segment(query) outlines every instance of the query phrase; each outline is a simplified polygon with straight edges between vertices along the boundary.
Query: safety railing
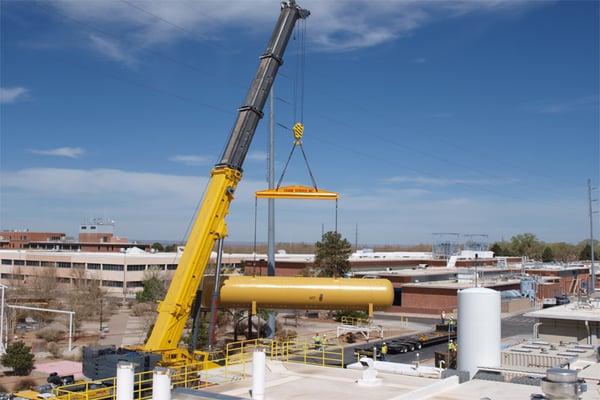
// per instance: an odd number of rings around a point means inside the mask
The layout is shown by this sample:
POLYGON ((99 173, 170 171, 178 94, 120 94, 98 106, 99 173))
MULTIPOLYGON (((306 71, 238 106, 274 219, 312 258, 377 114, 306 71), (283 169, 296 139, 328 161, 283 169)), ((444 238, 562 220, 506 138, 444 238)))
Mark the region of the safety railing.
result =
POLYGON ((346 325, 359 326, 363 326, 371 324, 371 319, 362 318, 346 316, 342 316, 340 320, 340 323, 346 325))
MULTIPOLYGON (((316 344, 303 340, 284 340, 255 339, 229 343, 222 352, 209 353, 206 361, 198 361, 179 366, 170 367, 172 388, 182 388, 200 389, 220 384, 238 381, 249 376, 248 372, 252 362, 252 353, 258 349, 264 351, 268 359, 289 362, 332 367, 344 367, 344 355, 343 348, 335 344, 323 343, 316 344), (215 364, 222 367, 215 369, 215 364)), ((116 377, 90 382, 84 382, 63 386, 53 390, 56 400, 114 400, 116 396, 116 377)), ((152 385, 153 371, 147 371, 134 374, 134 399, 139 400, 152 399, 152 385)))

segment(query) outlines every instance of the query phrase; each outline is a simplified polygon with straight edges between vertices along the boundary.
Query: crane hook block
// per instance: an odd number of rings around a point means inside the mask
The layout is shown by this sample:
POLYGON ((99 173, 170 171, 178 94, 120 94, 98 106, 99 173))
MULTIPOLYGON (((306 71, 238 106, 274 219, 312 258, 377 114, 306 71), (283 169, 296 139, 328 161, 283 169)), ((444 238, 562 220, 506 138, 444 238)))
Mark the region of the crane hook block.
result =
POLYGON ((293 126, 292 130, 294 135, 295 143, 300 145, 304 130, 304 126, 302 123, 298 122, 293 126))

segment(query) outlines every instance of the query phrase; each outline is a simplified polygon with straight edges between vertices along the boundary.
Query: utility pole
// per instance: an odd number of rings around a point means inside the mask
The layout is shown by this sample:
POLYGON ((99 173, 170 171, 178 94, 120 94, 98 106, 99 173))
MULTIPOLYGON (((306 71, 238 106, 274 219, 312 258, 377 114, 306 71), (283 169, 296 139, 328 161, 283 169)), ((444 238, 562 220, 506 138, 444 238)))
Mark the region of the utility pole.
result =
POLYGON ((588 179, 588 198, 589 218, 590 236, 591 258, 591 278, 590 293, 594 293, 595 289, 596 280, 595 267, 595 258, 593 222, 593 216, 597 211, 593 211, 593 201, 597 201, 597 199, 592 199, 592 190, 596 189, 591 186, 591 179, 588 179))
POLYGON ((324 229, 324 223, 322 223, 321 226, 321 240, 323 237, 325 232, 324 229))
MULTIPOLYGON (((275 185, 275 156, 274 158, 275 136, 274 97, 274 90, 272 85, 270 92, 269 132, 268 149, 268 167, 267 180, 269 189, 274 189, 275 185)), ((276 272, 275 255, 275 220, 274 199, 268 199, 268 232, 267 255, 267 276, 275 276, 276 272)), ((268 319, 269 337, 275 336, 276 322, 276 316, 274 312, 271 312, 268 319)))

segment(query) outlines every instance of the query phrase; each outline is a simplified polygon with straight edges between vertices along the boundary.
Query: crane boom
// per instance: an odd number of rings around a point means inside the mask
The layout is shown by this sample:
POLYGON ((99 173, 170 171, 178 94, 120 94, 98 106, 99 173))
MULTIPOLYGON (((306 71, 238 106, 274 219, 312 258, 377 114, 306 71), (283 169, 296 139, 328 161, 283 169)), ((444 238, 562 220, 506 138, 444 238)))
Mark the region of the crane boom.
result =
POLYGON ((238 183, 242 176, 242 167, 258 124, 263 115, 263 108, 279 68, 283 61, 283 55, 297 21, 308 17, 310 12, 299 7, 293 0, 282 2, 281 11, 265 53, 260 58, 259 67, 242 106, 238 110, 238 115, 221 158, 212 170, 210 179, 183 253, 164 300, 158 305, 158 315, 151 333, 142 350, 163 353, 163 362, 176 363, 188 357, 183 350, 178 350, 178 344, 192 309, 192 305, 211 253, 215 241, 226 236, 227 232, 225 220, 238 183))

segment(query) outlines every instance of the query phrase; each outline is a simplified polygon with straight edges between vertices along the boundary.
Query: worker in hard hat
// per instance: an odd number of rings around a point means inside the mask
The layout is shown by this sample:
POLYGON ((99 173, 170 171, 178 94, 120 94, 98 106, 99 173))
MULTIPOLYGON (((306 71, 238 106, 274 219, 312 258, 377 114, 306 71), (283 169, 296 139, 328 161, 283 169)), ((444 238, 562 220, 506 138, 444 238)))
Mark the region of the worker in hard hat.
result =
POLYGON ((388 351, 388 347, 386 342, 383 342, 380 353, 381 355, 381 360, 386 360, 386 358, 388 351))
POLYGON ((448 343, 448 351, 449 353, 453 353, 457 351, 457 347, 454 341, 451 338, 448 343))
POLYGON ((320 350, 321 348, 322 339, 318 332, 313 338, 314 346, 315 350, 320 350))

